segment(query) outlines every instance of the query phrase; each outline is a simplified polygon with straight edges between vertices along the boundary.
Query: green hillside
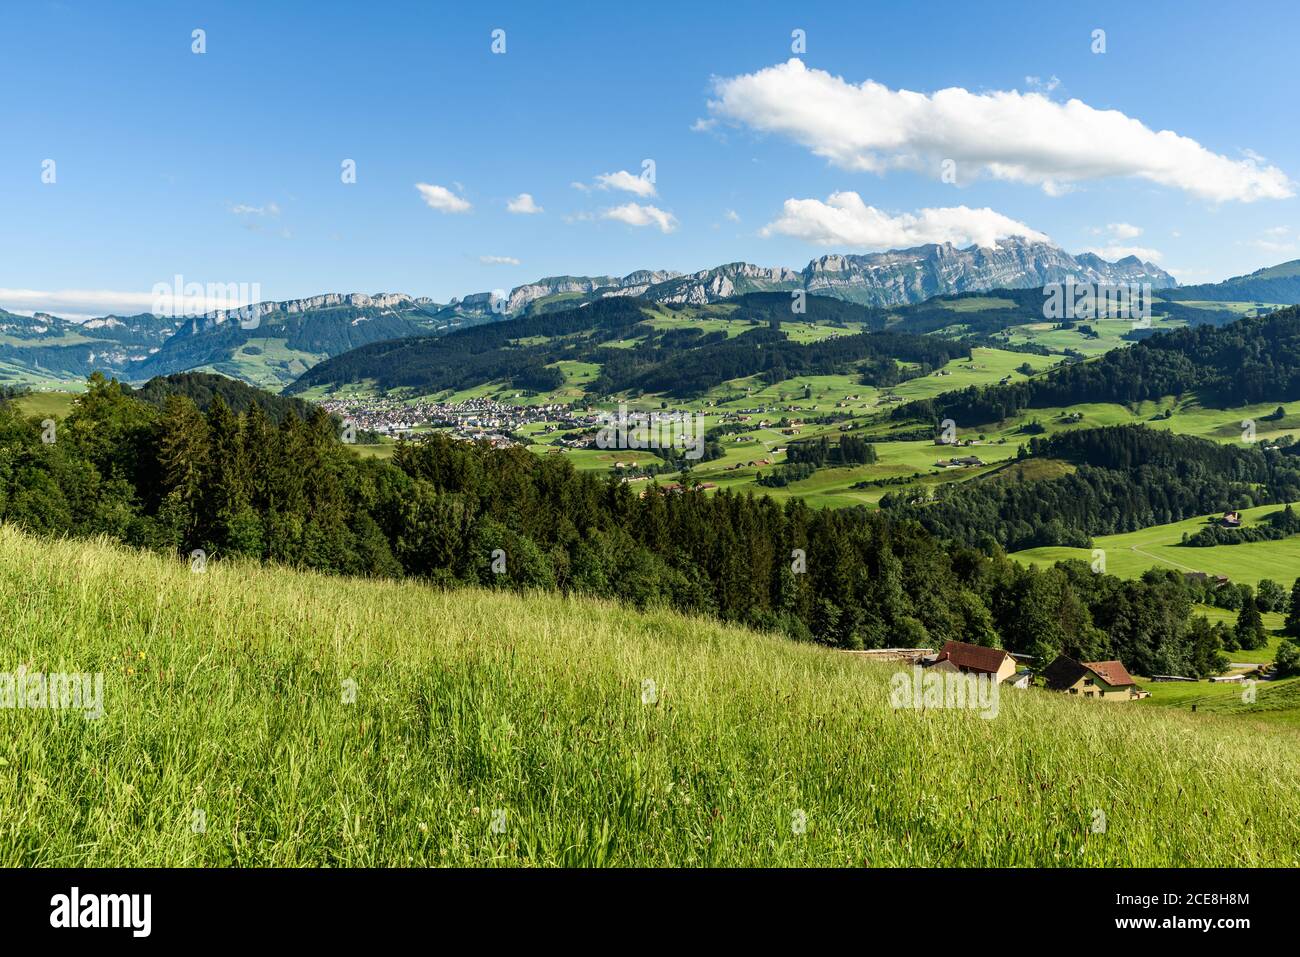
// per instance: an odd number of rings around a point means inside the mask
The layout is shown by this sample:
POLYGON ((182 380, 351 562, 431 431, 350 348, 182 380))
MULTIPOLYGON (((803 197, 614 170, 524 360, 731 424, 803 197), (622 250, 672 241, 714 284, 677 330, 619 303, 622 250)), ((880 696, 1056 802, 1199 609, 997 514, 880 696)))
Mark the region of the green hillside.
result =
POLYGON ((1245 275, 1230 278, 1219 283, 1181 287, 1170 290, 1162 290, 1161 295, 1170 299, 1214 301, 1246 300, 1254 302, 1296 304, 1300 302, 1300 260, 1292 260, 1245 275))
MULTIPOLYGON (((1106 551, 1106 572, 1126 577, 1136 577, 1152 567, 1174 568, 1180 571, 1224 575, 1237 582, 1255 585, 1262 579, 1284 580, 1288 585, 1300 572, 1300 535, 1277 540, 1204 547, 1188 547, 1180 544, 1184 534, 1192 534, 1220 515, 1216 513, 1173 523, 1158 525, 1127 533, 1094 537, 1093 547, 1106 551)), ((1091 548, 1042 547, 1013 552, 1013 557, 1023 561, 1047 564, 1069 559, 1093 560, 1091 548)), ((1243 523, 1247 526, 1257 523, 1265 516, 1278 511, 1278 505, 1266 505, 1243 511, 1243 523)))
POLYGON ((594 601, 337 578, 213 562, 200 575, 181 562, 96 543, 43 541, 4 527, 0 529, 0 646, 7 669, 104 673, 103 717, 93 721, 65 711, 0 709, 0 864, 7 866, 579 865, 1082 866, 1112 865, 1293 866, 1300 861, 1300 824, 1290 808, 1300 785, 1300 743, 1293 730, 1258 727, 1245 717, 1070 700, 1044 691, 1003 690, 994 719, 966 710, 895 711, 888 701, 894 667, 661 611, 642 613, 594 601))

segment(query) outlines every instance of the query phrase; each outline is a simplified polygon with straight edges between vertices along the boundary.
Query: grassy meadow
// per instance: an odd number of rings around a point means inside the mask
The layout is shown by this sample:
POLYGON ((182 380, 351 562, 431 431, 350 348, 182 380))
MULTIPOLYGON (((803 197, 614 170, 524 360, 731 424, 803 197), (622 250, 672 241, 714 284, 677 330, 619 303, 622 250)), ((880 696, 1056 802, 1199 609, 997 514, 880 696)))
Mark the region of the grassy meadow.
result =
MULTIPOLYGON (((1226 575, 1234 581, 1255 586, 1264 578, 1274 579, 1288 588, 1300 571, 1300 536, 1291 536, 1280 540, 1209 546, 1185 546, 1180 544, 1183 534, 1192 534, 1220 515, 1208 515, 1169 524, 1153 526, 1132 532, 1094 538, 1094 548, 1106 551, 1106 572, 1133 579, 1153 567, 1173 568, 1185 572, 1203 572, 1213 575, 1226 575)), ((1014 552, 1012 557, 1025 562, 1048 566, 1062 560, 1075 559, 1092 562, 1092 549, 1049 546, 1014 552)), ((1282 505, 1268 505, 1242 510, 1243 527, 1260 524, 1266 516, 1281 509, 1282 505)))
POLYGON ((1300 738, 1293 729, 1170 709, 1071 700, 1045 691, 1004 689, 993 720, 967 710, 893 710, 888 699, 892 666, 671 613, 546 594, 518 595, 481 590, 439 591, 414 583, 372 582, 213 561, 199 574, 186 563, 96 542, 48 541, 0 526, 0 672, 103 672, 104 716, 93 721, 74 711, 0 709, 0 866, 773 865, 894 866, 1294 865, 1300 862, 1300 822, 1292 808, 1300 783, 1300 738))

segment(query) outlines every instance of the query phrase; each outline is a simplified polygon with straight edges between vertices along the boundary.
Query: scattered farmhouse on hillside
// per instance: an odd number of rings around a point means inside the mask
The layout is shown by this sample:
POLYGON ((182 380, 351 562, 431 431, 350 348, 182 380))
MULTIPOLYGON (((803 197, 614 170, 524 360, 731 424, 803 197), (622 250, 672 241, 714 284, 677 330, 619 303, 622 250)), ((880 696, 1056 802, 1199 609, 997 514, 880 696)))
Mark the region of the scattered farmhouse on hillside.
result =
POLYGON ((1221 526, 1228 528, 1233 528, 1240 527, 1241 523, 1241 517, 1238 511, 1232 510, 1225 512, 1221 520, 1221 526))
POLYGON ((938 655, 927 666, 940 671, 950 671, 968 674, 987 674, 998 684, 1017 673, 1017 664, 1014 658, 1004 650, 955 641, 947 641, 938 655))
POLYGON ((1031 687, 1033 676, 1032 669, 1022 668, 1006 681, 1008 685, 1019 689, 1025 689, 1031 687))
POLYGON ((1148 696, 1149 692, 1140 691, 1121 661, 1079 662, 1065 655, 1059 655, 1043 672, 1041 676, 1046 686, 1050 689, 1089 698, 1099 698, 1105 700, 1126 701, 1148 696))

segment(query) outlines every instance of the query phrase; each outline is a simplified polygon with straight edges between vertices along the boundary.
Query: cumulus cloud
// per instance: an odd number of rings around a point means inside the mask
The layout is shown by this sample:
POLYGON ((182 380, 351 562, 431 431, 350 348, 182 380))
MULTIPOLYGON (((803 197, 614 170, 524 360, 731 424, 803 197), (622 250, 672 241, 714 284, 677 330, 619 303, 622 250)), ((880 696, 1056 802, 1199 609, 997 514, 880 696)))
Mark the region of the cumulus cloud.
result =
POLYGON ((988 208, 973 209, 965 206, 922 209, 916 212, 892 215, 866 204, 855 191, 833 193, 825 202, 815 199, 789 199, 784 202, 781 216, 759 231, 762 236, 784 235, 804 240, 815 245, 875 249, 903 248, 931 243, 949 242, 959 246, 974 244, 991 248, 1000 239, 1013 236, 1049 242, 1046 235, 988 208))
POLYGON ((1142 234, 1143 230, 1139 227, 1126 223, 1115 223, 1107 224, 1106 229, 1109 234, 1115 238, 1121 240, 1133 239, 1142 234))
POLYGON ((739 223, 741 218, 737 212, 733 209, 729 209, 725 211, 724 216, 728 221, 735 223, 739 223))
POLYGON ((677 225, 677 220, 672 214, 651 205, 643 205, 630 202, 622 206, 604 210, 601 215, 604 219, 616 220, 637 227, 655 225, 665 234, 673 231, 677 225))
POLYGON ((594 182, 594 187, 580 182, 574 182, 570 184, 575 188, 586 191, 593 188, 601 190, 618 190, 625 191, 644 198, 655 196, 656 192, 655 184, 649 179, 624 170, 611 173, 603 173, 596 176, 594 182))
POLYGON ((506 256, 495 256, 485 255, 479 257, 480 263, 487 265, 509 265, 516 266, 520 265, 520 260, 514 257, 506 256))
POLYGON ((468 212, 472 207, 471 203, 442 186, 423 183, 417 183, 416 187, 424 201, 429 207, 444 213, 461 213, 468 212))
POLYGON ((1193 139, 1168 130, 1156 131, 1117 110, 1098 110, 1075 98, 1060 104, 1039 93, 1002 92, 974 93, 956 86, 929 94, 893 89, 869 80, 857 85, 824 71, 808 68, 798 58, 749 74, 713 79, 714 93, 707 106, 714 117, 761 132, 783 135, 845 169, 882 173, 894 168, 941 171, 944 159, 954 160, 959 181, 980 175, 1034 185, 1055 196, 1081 182, 1116 177, 1131 177, 1182 190, 1214 202, 1286 198, 1294 194, 1294 185, 1282 170, 1248 154, 1238 161, 1212 152, 1193 139))
POLYGON ((1133 256, 1143 261, 1157 263, 1163 258, 1163 254, 1158 250, 1147 247, 1114 244, 1104 246, 1087 248, 1083 251, 1097 255, 1106 260, 1114 261, 1128 257, 1133 256))
POLYGON ((532 195, 528 193, 521 193, 507 203, 507 211, 514 214, 539 214, 544 211, 543 207, 536 204, 532 195))
POLYGON ((1084 250, 1108 260, 1117 260, 1132 256, 1147 262, 1160 262, 1163 258, 1163 254, 1155 248, 1132 245, 1126 242, 1136 238, 1143 233, 1143 229, 1127 222, 1108 223, 1104 228, 1095 228, 1090 231, 1095 235, 1107 237, 1107 244, 1097 247, 1090 247, 1084 250))

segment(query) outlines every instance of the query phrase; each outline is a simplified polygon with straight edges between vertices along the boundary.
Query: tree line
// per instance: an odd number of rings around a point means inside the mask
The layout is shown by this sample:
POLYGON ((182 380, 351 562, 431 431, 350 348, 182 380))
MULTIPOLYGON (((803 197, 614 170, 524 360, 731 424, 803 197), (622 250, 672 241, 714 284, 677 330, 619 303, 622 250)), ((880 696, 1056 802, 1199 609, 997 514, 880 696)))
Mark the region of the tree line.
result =
POLYGON ((1112 350, 1095 361, 1070 363, 1027 381, 986 387, 971 387, 894 407, 890 414, 894 420, 953 420, 965 428, 1002 421, 1027 409, 1067 406, 1081 403, 1112 402, 1126 404, 1187 396, 1194 391, 1203 404, 1224 408, 1267 401, 1284 401, 1300 398, 1300 308, 1292 307, 1257 318, 1248 318, 1223 326, 1201 325, 1150 335, 1128 348, 1112 350))
POLYGON ((798 499, 781 504, 767 497, 648 488, 643 495, 617 479, 579 472, 563 459, 454 441, 443 435, 399 446, 391 461, 359 458, 337 439, 336 424, 322 412, 273 423, 257 404, 236 415, 217 394, 204 414, 187 395, 169 395, 157 409, 117 383, 95 377, 50 441, 11 403, 0 403, 0 518, 49 535, 106 535, 135 546, 182 554, 201 548, 215 559, 240 556, 341 574, 419 578, 434 584, 553 590, 670 607, 843 648, 934 645, 953 638, 1049 658, 1061 651, 1084 660, 1119 658, 1137 672, 1201 674, 1215 670, 1223 638, 1189 614, 1196 593, 1181 575, 1153 572, 1134 582, 1096 574, 1080 562, 1039 570, 1011 561, 989 535, 972 544, 942 541, 915 521, 865 509, 814 510, 798 499))
POLYGON ((946 483, 928 488, 923 495, 910 488, 882 497, 881 508, 898 517, 915 519, 937 536, 973 542, 986 535, 1011 551, 1044 546, 1091 547, 1092 536, 1117 534, 1175 522, 1205 514, 1300 499, 1300 460, 1279 450, 1232 446, 1136 424, 1061 432, 1049 437, 1033 437, 1020 451, 1020 459, 1050 460, 1066 465, 1059 476, 1025 480, 1015 467, 972 482, 946 483))

